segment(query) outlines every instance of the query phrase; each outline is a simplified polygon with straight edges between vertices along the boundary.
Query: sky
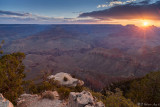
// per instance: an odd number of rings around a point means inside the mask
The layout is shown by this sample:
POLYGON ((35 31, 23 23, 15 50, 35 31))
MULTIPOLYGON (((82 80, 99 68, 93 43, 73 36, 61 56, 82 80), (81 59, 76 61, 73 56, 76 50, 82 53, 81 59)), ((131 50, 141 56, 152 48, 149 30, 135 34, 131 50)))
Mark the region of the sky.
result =
POLYGON ((140 26, 145 22, 146 22, 150 25, 160 26, 160 0, 0 0, 0 24, 123 24, 121 25, 134 24, 140 26))

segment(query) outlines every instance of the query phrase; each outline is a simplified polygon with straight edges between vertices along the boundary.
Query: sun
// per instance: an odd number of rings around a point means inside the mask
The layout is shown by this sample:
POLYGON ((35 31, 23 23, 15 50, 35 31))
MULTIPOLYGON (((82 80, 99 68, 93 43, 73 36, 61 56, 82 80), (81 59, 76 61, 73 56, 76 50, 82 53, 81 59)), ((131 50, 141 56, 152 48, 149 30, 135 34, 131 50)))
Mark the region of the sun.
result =
POLYGON ((145 21, 144 23, 143 21, 143 26, 149 26, 149 23, 145 21))

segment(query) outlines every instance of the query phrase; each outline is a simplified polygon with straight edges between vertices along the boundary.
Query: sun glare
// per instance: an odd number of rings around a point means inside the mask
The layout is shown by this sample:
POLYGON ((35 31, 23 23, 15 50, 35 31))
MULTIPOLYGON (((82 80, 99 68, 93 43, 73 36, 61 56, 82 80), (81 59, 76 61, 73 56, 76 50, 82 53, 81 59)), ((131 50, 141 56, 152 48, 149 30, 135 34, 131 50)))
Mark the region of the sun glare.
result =
POLYGON ((143 26, 148 26, 150 24, 147 22, 143 22, 143 26))

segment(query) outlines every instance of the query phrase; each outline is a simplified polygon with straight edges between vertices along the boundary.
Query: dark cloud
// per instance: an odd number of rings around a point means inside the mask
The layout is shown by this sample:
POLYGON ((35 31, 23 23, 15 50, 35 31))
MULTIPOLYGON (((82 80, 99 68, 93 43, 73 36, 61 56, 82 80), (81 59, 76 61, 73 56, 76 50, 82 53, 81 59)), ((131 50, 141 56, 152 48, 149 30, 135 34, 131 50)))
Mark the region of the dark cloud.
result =
POLYGON ((143 4, 149 4, 151 0, 145 0, 143 1, 138 3, 143 4))
POLYGON ((6 24, 4 23, 10 24, 8 23, 13 24, 25 24, 29 23, 34 24, 62 24, 66 23, 65 24, 86 23, 93 23, 97 21, 94 19, 90 19, 86 18, 88 19, 71 18, 59 18, 53 17, 43 16, 35 14, 29 13, 19 13, 21 12, 17 13, 19 12, 6 11, 0 10, 0 24, 6 24))
POLYGON ((120 5, 112 7, 111 8, 99 11, 96 11, 85 13, 80 14, 79 17, 90 17, 97 18, 102 20, 115 19, 144 19, 159 20, 160 18, 160 1, 155 2, 157 3, 149 4, 149 0, 146 0, 146 1, 139 3, 136 4, 134 3, 124 5, 120 5))
POLYGON ((22 16, 29 16, 31 14, 27 13, 19 13, 15 12, 7 11, 0 10, 0 15, 9 15, 22 16))

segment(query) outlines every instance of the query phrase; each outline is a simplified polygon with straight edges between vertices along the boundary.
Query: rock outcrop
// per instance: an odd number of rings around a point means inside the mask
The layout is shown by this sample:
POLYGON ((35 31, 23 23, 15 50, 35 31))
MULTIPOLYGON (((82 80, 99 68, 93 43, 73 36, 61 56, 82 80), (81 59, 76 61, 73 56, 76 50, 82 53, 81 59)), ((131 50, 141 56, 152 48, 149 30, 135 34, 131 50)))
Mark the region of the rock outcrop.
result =
POLYGON ((94 99, 91 93, 87 91, 84 91, 80 93, 72 92, 70 93, 69 98, 68 107, 105 107, 105 106, 102 102, 98 102, 95 97, 94 99))
POLYGON ((66 102, 64 102, 60 100, 59 100, 58 96, 59 97, 58 93, 55 91, 54 92, 50 91, 45 91, 47 92, 42 93, 42 96, 37 95, 25 94, 21 95, 19 99, 18 100, 17 104, 18 106, 16 107, 66 107, 66 102), (48 97, 42 97, 46 94, 51 94, 49 95, 54 96, 54 99, 46 98, 48 97))
POLYGON ((0 107, 14 107, 12 103, 8 100, 4 98, 2 94, 0 94, 0 107))
POLYGON ((17 104, 18 106, 16 107, 31 107, 29 106, 33 104, 33 103, 38 101, 39 98, 40 100, 40 96, 39 96, 35 94, 36 95, 26 94, 22 94, 18 99, 17 104))
MULTIPOLYGON (((28 94, 24 94, 19 97, 17 103, 17 107, 105 107, 105 106, 102 102, 98 102, 96 98, 92 96, 92 94, 91 93, 87 91, 83 91, 79 93, 80 92, 70 92, 69 98, 66 100, 60 100, 59 95, 57 91, 45 91, 40 95, 34 94, 36 95, 28 94)), ((61 85, 69 87, 73 87, 72 88, 78 85, 79 86, 85 85, 84 84, 84 82, 78 79, 74 78, 69 74, 68 73, 64 73, 60 72, 62 73, 57 73, 56 75, 52 75, 48 77, 49 80, 52 79, 59 82, 60 84, 61 85)))
POLYGON ((78 85, 82 86, 83 84, 84 86, 84 82, 78 79, 72 77, 70 74, 61 72, 62 73, 58 73, 55 75, 51 75, 47 78, 49 79, 53 79, 59 82, 61 85, 70 87, 74 87, 78 85))

